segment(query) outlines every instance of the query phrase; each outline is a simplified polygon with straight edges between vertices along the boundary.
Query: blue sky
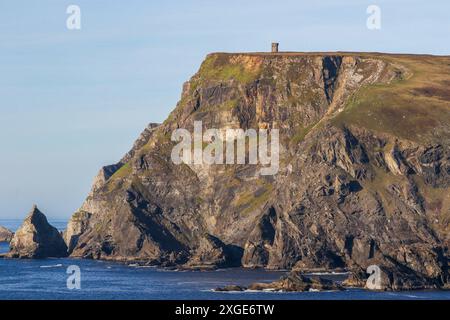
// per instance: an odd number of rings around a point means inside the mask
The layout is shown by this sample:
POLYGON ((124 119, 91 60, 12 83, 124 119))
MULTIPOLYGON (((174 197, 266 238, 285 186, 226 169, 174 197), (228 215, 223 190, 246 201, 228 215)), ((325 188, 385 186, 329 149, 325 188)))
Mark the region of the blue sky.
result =
POLYGON ((1 149, 0 218, 23 218, 34 202, 50 217, 67 218, 80 206, 88 192, 93 178, 101 166, 116 162, 129 148, 148 122, 162 122, 179 99, 182 83, 195 73, 206 54, 210 52, 268 51, 272 41, 280 41, 280 51, 369 51, 450 54, 450 1, 366 1, 362 0, 322 1, 266 1, 260 0, 232 1, 124 1, 2 0, 0 7, 0 141, 1 149), (381 30, 367 30, 366 25, 366 7, 372 3, 381 7, 381 30), (66 7, 71 4, 80 5, 82 30, 66 29, 66 7))

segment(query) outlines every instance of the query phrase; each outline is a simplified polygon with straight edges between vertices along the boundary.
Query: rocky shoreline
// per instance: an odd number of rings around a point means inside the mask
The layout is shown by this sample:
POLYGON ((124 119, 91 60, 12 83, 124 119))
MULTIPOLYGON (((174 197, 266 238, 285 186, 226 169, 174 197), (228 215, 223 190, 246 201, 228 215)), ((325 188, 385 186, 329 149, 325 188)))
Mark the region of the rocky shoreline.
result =
POLYGON ((308 277, 297 272, 290 272, 290 273, 271 283, 255 283, 251 284, 247 287, 232 285, 220 288, 216 288, 215 291, 219 292, 242 291, 250 290, 251 291, 262 291, 285 292, 297 292, 320 291, 342 291, 346 289, 343 286, 337 282, 320 277, 308 277))
MULTIPOLYGON (((368 274, 363 271, 348 271, 344 269, 327 270, 319 268, 301 271, 291 271, 276 281, 269 283, 253 283, 247 286, 228 285, 224 287, 215 288, 214 291, 220 292, 251 291, 296 292, 327 291, 342 291, 351 288, 360 288, 371 290, 367 285, 368 274), (349 274, 344 281, 337 281, 320 276, 321 273, 330 275, 349 274)), ((17 230, 16 234, 8 233, 11 237, 10 252, 5 254, 1 254, 0 258, 17 259, 42 259, 51 257, 62 258, 68 256, 68 247, 60 242, 64 235, 50 225, 42 212, 34 205, 21 227, 17 230)), ((381 274, 381 287, 374 290, 383 291, 437 290, 450 290, 449 286, 430 282, 425 279, 412 276, 407 276, 403 273, 395 273, 391 270, 384 269, 381 274)), ((208 271, 220 269, 220 267, 208 265, 197 265, 155 264, 150 261, 114 257, 114 259, 104 259, 102 260, 139 266, 151 266, 176 271, 208 271)))
MULTIPOLYGON (((375 289, 367 286, 368 274, 362 270, 356 271, 349 271, 345 269, 339 269, 329 270, 321 268, 316 268, 302 271, 290 271, 278 280, 270 283, 253 283, 247 286, 228 285, 224 287, 215 288, 214 291, 220 292, 241 291, 263 291, 286 292, 331 291, 340 291, 352 288, 361 288, 370 290, 387 291, 434 290, 449 290, 450 288, 447 284, 441 286, 439 282, 433 282, 428 279, 417 277, 416 275, 384 268, 381 273, 381 286, 375 289), (342 281, 337 281, 320 276, 321 273, 330 275, 347 274, 346 278, 342 281)), ((65 243, 61 242, 64 234, 58 231, 49 224, 44 214, 34 205, 22 225, 15 234, 9 231, 10 241, 10 253, 0 254, 0 258, 17 259, 30 259, 61 258, 68 257, 68 248, 65 243)), ((112 259, 102 259, 102 260, 139 266, 151 266, 176 271, 208 271, 220 269, 220 267, 209 265, 183 265, 154 263, 150 261, 116 257, 112 259)), ((222 266, 228 268, 233 266, 222 266)))

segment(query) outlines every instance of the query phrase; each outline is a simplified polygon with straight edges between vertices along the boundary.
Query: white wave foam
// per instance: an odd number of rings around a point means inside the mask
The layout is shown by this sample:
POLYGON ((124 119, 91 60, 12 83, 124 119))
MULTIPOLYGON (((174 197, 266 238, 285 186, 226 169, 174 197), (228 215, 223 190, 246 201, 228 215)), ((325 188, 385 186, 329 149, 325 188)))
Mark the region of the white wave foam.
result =
POLYGON ((57 264, 55 265, 45 265, 39 267, 41 268, 56 268, 64 266, 61 264, 57 264))

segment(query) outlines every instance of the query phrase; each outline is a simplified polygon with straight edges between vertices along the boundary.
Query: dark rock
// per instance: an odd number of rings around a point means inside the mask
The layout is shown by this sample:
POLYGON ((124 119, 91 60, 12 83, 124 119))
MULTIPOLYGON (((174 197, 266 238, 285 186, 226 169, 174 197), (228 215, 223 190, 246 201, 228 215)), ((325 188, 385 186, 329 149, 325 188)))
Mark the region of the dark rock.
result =
POLYGON ((290 273, 276 281, 269 283, 254 283, 246 287, 231 285, 221 288, 214 289, 217 291, 242 291, 246 290, 267 291, 294 292, 314 291, 335 290, 344 290, 344 288, 339 284, 331 280, 318 277, 308 277, 298 272, 290 272, 290 273))
POLYGON ((365 288, 367 281, 367 276, 364 272, 360 271, 354 271, 350 273, 349 273, 348 277, 342 282, 342 286, 345 287, 365 288))
POLYGON ((344 288, 339 284, 331 280, 318 277, 307 277, 297 272, 292 272, 287 275, 283 277, 279 280, 271 283, 256 283, 252 284, 247 288, 250 290, 267 290, 272 291, 295 292, 310 291, 317 290, 315 291, 334 290, 344 290, 344 288))
POLYGON ((198 269, 213 268, 240 266, 240 259, 242 255, 242 251, 240 250, 234 251, 232 247, 226 245, 216 237, 207 234, 200 240, 198 248, 197 246, 188 262, 184 266, 185 268, 198 269))
POLYGON ((350 272, 349 277, 341 284, 346 287, 356 287, 365 288, 370 290, 389 291, 414 290, 422 290, 444 288, 446 284, 445 280, 437 278, 428 277, 418 273, 411 269, 395 263, 388 264, 390 263, 379 266, 379 275, 369 278, 369 274, 368 274, 362 270, 350 272))
POLYGON ((219 292, 234 292, 239 291, 239 292, 247 290, 246 289, 246 288, 241 286, 233 285, 229 285, 221 288, 217 288, 213 290, 219 292))

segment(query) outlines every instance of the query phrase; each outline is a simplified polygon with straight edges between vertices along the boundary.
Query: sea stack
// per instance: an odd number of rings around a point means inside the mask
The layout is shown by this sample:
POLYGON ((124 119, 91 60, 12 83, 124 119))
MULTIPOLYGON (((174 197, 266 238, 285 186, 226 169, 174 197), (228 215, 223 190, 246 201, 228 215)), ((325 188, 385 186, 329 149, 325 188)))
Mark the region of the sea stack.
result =
POLYGON ((10 242, 14 234, 8 229, 2 226, 0 226, 0 242, 10 242))
POLYGON ((67 247, 59 231, 48 223, 46 216, 34 205, 28 216, 25 219, 22 225, 14 235, 10 243, 10 251, 7 255, 12 258, 36 258, 59 257, 63 257, 67 256, 67 247))

